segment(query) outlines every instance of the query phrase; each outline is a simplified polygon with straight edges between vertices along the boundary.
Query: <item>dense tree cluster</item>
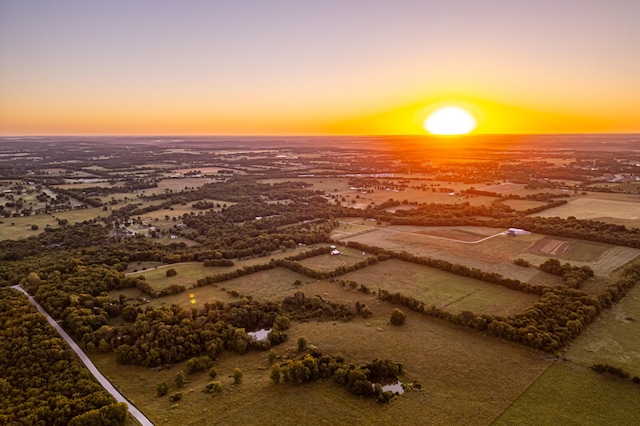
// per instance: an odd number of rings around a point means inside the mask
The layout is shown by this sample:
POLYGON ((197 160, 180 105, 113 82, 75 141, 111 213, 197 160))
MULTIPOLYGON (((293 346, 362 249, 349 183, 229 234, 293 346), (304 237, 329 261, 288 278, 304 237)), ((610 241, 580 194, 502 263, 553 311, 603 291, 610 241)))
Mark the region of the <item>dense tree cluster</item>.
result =
POLYGON ((378 359, 361 366, 346 363, 342 356, 334 357, 323 355, 314 347, 310 346, 308 352, 295 359, 289 359, 272 366, 270 376, 274 383, 285 382, 295 384, 301 384, 309 382, 315 382, 322 379, 330 379, 337 383, 346 387, 349 392, 359 396, 376 398, 378 402, 387 403, 395 396, 392 391, 382 391, 382 384, 398 382, 398 378, 403 372, 402 364, 386 359, 382 360, 378 359))
POLYGON ((126 404, 116 402, 114 398, 95 381, 88 371, 79 363, 73 352, 21 293, 15 290, 4 289, 0 291, 0 394, 0 423, 7 424, 87 425, 91 424, 110 425, 123 425, 127 416, 126 404))

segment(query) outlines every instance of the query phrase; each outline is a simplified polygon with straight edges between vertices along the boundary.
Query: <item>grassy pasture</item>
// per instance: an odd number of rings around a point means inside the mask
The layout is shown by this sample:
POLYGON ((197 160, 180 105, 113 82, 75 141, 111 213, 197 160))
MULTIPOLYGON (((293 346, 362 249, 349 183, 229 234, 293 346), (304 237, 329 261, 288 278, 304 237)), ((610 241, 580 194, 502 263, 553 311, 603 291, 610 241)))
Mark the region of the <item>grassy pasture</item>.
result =
POLYGON ((636 221, 640 220, 640 203, 628 200, 616 199, 604 199, 588 197, 582 197, 570 201, 564 205, 546 210, 535 215, 543 217, 565 217, 572 216, 578 219, 584 219, 603 220, 607 218, 630 220, 636 221))
MULTIPOLYGON (((274 268, 274 269, 262 271, 252 274, 222 282, 217 284, 219 288, 223 288, 229 291, 235 290, 242 296, 251 296, 256 300, 280 300, 287 296, 292 294, 299 290, 306 293, 305 284, 316 281, 301 274, 293 272, 285 268, 274 268), (294 285, 295 280, 300 280, 301 285, 294 285)), ((199 292, 201 288, 192 291, 195 295, 199 292)))
POLYGON ((339 255, 326 254, 304 259, 297 262, 309 268, 319 271, 328 272, 342 266, 350 266, 363 260, 367 259, 370 255, 363 255, 361 251, 346 247, 338 246, 337 249, 342 253, 339 255))
MULTIPOLYGON (((465 265, 469 267, 500 273, 506 277, 537 284, 541 276, 536 268, 524 268, 513 264, 513 260, 517 258, 542 236, 533 234, 513 238, 500 235, 477 243, 461 240, 459 234, 462 230, 483 235, 495 234, 504 230, 498 229, 475 227, 451 227, 452 230, 458 230, 458 235, 450 233, 448 239, 443 239, 443 227, 392 226, 373 229, 369 232, 352 235, 334 233, 333 237, 344 241, 356 241, 369 245, 397 251, 405 251, 418 256, 427 256, 465 265), (427 235, 429 231, 438 233, 438 235, 427 235)), ((545 278, 543 282, 547 283, 549 279, 545 278)))
POLYGON ((187 188, 199 187, 207 183, 215 182, 215 178, 192 178, 187 177, 183 178, 173 178, 163 179, 157 182, 159 187, 153 188, 147 188, 143 190, 138 190, 134 191, 135 194, 144 193, 148 195, 165 193, 167 191, 179 192, 187 188))
POLYGON ((586 366, 590 366, 597 363, 608 364, 621 368, 633 376, 640 376, 640 286, 636 285, 627 295, 624 299, 615 305, 609 310, 601 314, 595 322, 589 325, 570 347, 564 356, 568 359, 586 366))
POLYGON ((392 292, 399 292, 423 302, 427 305, 431 305, 454 312, 468 310, 478 314, 484 313, 493 315, 508 316, 520 313, 540 299, 538 295, 527 294, 478 280, 459 276, 433 268, 392 259, 372 266, 345 274, 343 278, 353 280, 372 289, 380 288, 392 292))
POLYGON ((112 354, 91 354, 99 369, 156 424, 207 425, 240 425, 251 424, 284 425, 315 424, 366 425, 385 424, 489 424, 507 408, 549 365, 539 353, 510 343, 488 338, 479 333, 409 312, 405 326, 396 328, 386 325, 393 306, 383 303, 372 306, 374 315, 366 320, 356 318, 348 323, 294 323, 288 331, 289 341, 274 348, 283 357, 296 355, 295 343, 299 337, 304 337, 324 353, 334 355, 342 352, 349 362, 362 363, 378 358, 390 358, 405 365, 405 380, 416 380, 424 386, 422 391, 407 392, 391 404, 381 405, 371 400, 356 397, 328 381, 299 386, 283 383, 275 386, 269 379, 269 365, 265 351, 239 355, 226 352, 214 363, 219 375, 213 380, 222 382, 223 393, 214 397, 201 391, 211 379, 204 373, 188 375, 189 383, 181 390, 183 397, 179 403, 172 403, 165 397, 156 397, 155 386, 165 380, 169 385, 169 396, 177 391, 172 378, 185 367, 183 363, 161 371, 140 367, 118 365, 112 354), (243 370, 243 382, 236 386, 230 376, 236 366, 243 370))
POLYGON ((564 362, 553 365, 507 410, 492 424, 496 426, 509 425, 634 425, 640 424, 640 409, 638 403, 640 399, 640 387, 627 380, 621 380, 600 375, 584 367, 564 362))
POLYGON ((36 236, 43 232, 46 226, 54 228, 58 227, 58 224, 54 217, 50 215, 31 215, 33 216, 21 217, 0 218, 0 240, 17 240, 27 238, 31 236, 36 236), (32 225, 38 226, 39 230, 31 230, 32 225))
POLYGON ((86 209, 70 210, 53 213, 53 215, 58 219, 66 219, 71 224, 87 220, 91 220, 99 216, 106 217, 110 214, 107 212, 103 211, 102 207, 95 207, 86 209))
POLYGON ((640 255, 640 249, 623 247, 588 241, 545 236, 541 234, 520 235, 514 238, 501 235, 479 242, 465 240, 461 233, 485 235, 502 231, 498 229, 477 227, 431 227, 403 226, 375 227, 371 226, 371 231, 349 235, 339 229, 332 236, 344 242, 354 241, 391 250, 404 251, 420 256, 427 256, 485 270, 497 272, 507 277, 536 284, 552 285, 553 278, 542 275, 534 268, 523 268, 513 264, 513 259, 522 258, 534 265, 539 265, 551 257, 557 257, 561 260, 580 266, 589 265, 597 275, 607 275, 640 255))
POLYGON ((512 208, 517 211, 524 211, 528 209, 537 208, 543 206, 548 203, 538 201, 530 200, 511 199, 503 201, 503 204, 508 206, 512 208))

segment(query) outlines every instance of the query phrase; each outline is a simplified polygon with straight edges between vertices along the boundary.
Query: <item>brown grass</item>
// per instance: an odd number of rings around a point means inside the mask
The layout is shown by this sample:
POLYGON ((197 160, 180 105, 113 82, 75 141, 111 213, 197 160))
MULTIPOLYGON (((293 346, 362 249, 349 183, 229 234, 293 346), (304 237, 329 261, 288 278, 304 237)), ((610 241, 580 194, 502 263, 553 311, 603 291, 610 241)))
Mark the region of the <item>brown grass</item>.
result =
POLYGON ((477 333, 409 312, 406 325, 397 328, 386 325, 393 306, 370 301, 374 316, 366 320, 356 319, 348 323, 294 323, 289 332, 289 341, 275 348, 280 355, 295 356, 295 343, 299 337, 304 337, 326 354, 343 353, 350 362, 361 363, 377 358, 389 358, 404 364, 406 372, 403 379, 407 381, 417 381, 425 387, 422 391, 406 393, 390 405, 383 405, 348 394, 345 390, 329 382, 323 382, 298 386, 287 384, 273 385, 269 379, 269 365, 264 352, 241 355, 226 353, 215 364, 224 390, 221 395, 213 397, 202 392, 204 385, 210 380, 205 373, 189 376, 190 382, 183 391, 183 400, 176 404, 155 395, 155 385, 164 380, 170 385, 170 394, 177 391, 172 379, 184 365, 177 365, 168 370, 155 371, 140 367, 116 365, 111 355, 92 355, 100 369, 157 424, 219 424, 224 425, 269 424, 279 425, 322 424, 367 425, 392 423, 405 424, 427 423, 436 425, 472 423, 488 424, 510 405, 549 365, 537 352, 487 337, 477 333), (234 385, 230 376, 234 367, 242 368, 244 375, 241 385, 234 385))

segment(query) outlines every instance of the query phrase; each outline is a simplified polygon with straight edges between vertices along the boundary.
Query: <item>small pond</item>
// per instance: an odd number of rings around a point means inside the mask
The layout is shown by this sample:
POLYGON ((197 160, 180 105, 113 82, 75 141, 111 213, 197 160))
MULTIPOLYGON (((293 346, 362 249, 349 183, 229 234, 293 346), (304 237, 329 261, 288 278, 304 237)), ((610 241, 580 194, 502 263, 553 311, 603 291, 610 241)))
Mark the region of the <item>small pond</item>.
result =
POLYGON ((268 335, 271 331, 272 329, 268 328, 270 329, 261 329, 256 331, 248 332, 247 334, 252 338, 257 341, 262 341, 266 340, 268 335))
POLYGON ((395 394, 403 394, 404 390, 402 382, 398 380, 386 384, 382 384, 382 390, 383 392, 390 391, 394 393, 395 394))

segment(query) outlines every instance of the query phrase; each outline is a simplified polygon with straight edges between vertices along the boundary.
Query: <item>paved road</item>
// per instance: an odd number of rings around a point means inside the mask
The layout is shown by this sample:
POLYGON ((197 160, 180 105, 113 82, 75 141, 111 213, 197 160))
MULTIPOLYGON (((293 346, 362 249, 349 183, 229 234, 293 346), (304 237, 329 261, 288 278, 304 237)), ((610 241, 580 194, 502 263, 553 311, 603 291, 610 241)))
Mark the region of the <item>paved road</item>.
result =
POLYGON ((26 295, 29 300, 57 331, 61 336, 71 347, 89 370, 102 386, 119 402, 124 402, 128 404, 129 413, 143 426, 153 426, 153 423, 147 418, 120 393, 100 372, 92 362, 75 342, 45 310, 23 289, 17 285, 12 287, 20 291, 26 295))

